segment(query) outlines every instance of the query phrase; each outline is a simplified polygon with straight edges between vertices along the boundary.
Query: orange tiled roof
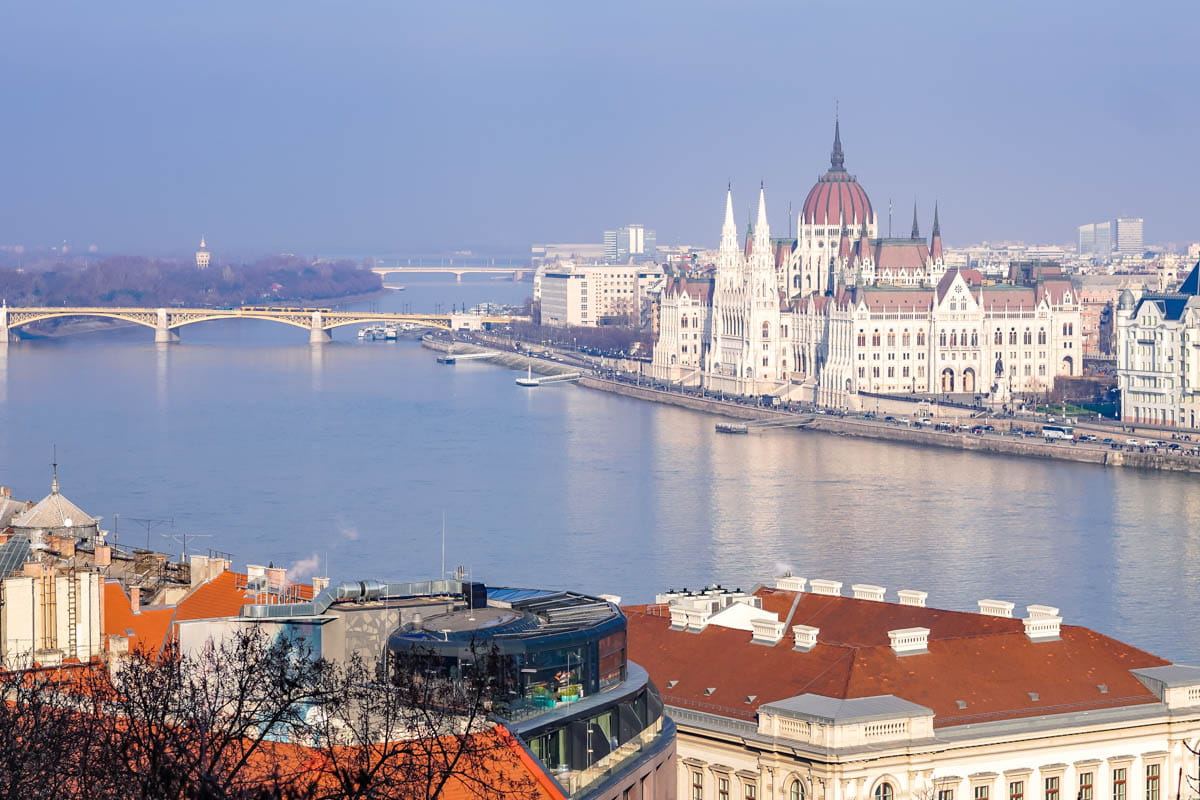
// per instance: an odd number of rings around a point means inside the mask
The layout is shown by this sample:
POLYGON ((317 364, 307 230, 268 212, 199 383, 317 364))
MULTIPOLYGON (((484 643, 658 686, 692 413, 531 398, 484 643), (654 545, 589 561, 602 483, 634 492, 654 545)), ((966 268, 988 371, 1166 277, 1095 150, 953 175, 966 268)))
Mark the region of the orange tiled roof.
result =
MULTIPOLYGON (((106 582, 103 587, 104 595, 103 633, 130 637, 130 649, 140 649, 150 652, 158 652, 175 634, 175 623, 179 621, 236 616, 244 605, 254 602, 254 595, 245 590, 247 575, 227 571, 193 588, 174 606, 143 606, 139 614, 132 614, 130 599, 117 582, 106 582)), ((298 585, 293 589, 300 600, 313 599, 312 586, 298 585)))
POLYGON ((1129 670, 1169 664, 1163 659, 1084 628, 1063 625, 1059 641, 1033 642, 1025 635, 1023 621, 977 614, 803 593, 789 619, 796 593, 764 588, 757 591, 765 609, 777 613, 787 626, 785 638, 774 646, 750 644, 751 633, 709 625, 700 634, 669 630, 670 617, 654 606, 628 607, 629 657, 647 669, 668 703, 752 720, 760 705, 807 693, 845 699, 890 694, 932 709, 938 726, 1157 702, 1157 698, 1129 670), (927 654, 898 656, 891 649, 888 631, 908 627, 930 628, 927 654), (790 627, 799 623, 819 628, 818 645, 809 652, 794 651, 790 627))

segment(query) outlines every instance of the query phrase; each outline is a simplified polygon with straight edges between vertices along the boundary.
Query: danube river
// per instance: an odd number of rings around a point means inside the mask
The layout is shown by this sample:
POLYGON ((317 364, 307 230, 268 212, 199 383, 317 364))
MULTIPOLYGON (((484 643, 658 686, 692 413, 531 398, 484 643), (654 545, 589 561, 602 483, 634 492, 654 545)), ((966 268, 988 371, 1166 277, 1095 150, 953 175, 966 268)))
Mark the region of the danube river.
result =
MULTIPOLYGON (((181 534, 194 534, 189 549, 230 551, 239 567, 248 561, 291 565, 300 576, 327 572, 335 579, 429 579, 441 571, 443 517, 446 568, 462 564, 479 580, 498 584, 571 587, 645 603, 662 589, 718 582, 747 587, 789 568, 797 575, 879 585, 926 590, 932 606, 971 610, 982 597, 1059 606, 1066 622, 1087 625, 1173 659, 1200 664, 1200 500, 1195 477, 913 447, 793 431, 718 437, 712 417, 564 385, 520 390, 509 371, 477 362, 444 367, 416 343, 359 343, 352 328, 340 329, 331 345, 311 347, 304 331, 266 322, 224 321, 185 327, 182 344, 156 346, 145 328, 10 345, 0 360, 0 481, 18 496, 37 499, 48 491, 52 445, 57 447, 62 492, 112 528, 119 513, 119 543, 179 551, 181 534), (134 518, 174 520, 147 526, 134 518)), ((372 302, 382 310, 433 310, 436 303, 519 302, 530 285, 471 279, 462 284, 427 281, 372 302)))

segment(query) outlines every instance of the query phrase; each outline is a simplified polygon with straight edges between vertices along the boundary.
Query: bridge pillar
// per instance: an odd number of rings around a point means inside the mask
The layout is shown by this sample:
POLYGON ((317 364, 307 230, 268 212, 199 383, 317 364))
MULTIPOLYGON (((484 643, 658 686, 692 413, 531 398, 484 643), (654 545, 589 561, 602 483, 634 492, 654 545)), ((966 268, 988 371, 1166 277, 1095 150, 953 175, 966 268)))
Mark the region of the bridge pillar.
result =
POLYGON ((310 331, 310 344, 324 344, 332 341, 331 330, 326 330, 323 326, 323 315, 318 311, 312 312, 312 321, 310 331))
POLYGON ((0 306, 0 346, 8 345, 10 339, 10 333, 8 325, 8 309, 5 303, 0 306))
POLYGON ((456 272, 456 282, 461 283, 463 279, 463 273, 461 272, 456 272))
POLYGON ((168 311, 164 308, 157 309, 157 317, 155 329, 155 344, 170 343, 175 343, 181 341, 177 331, 173 330, 168 326, 169 322, 168 311))

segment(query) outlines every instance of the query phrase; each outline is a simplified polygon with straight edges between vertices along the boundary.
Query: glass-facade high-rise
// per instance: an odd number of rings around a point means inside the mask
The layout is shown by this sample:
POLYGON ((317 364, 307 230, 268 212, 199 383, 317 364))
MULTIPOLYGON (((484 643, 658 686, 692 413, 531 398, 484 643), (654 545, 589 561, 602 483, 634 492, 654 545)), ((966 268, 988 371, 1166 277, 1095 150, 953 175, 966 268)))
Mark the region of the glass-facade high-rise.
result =
POLYGON ((657 256, 656 232, 639 224, 633 224, 604 232, 604 252, 605 262, 613 264, 638 263, 649 261, 655 261, 657 256))
POLYGON ((1116 218, 1115 223, 1115 248, 1119 254, 1131 256, 1138 255, 1144 252, 1144 218, 1116 218))

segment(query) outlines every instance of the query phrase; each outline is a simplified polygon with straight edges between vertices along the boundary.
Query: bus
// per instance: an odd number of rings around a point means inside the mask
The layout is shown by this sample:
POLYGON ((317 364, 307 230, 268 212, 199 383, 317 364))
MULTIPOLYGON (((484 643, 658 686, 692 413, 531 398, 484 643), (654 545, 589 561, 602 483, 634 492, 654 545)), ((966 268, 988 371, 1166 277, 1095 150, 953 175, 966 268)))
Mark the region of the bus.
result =
POLYGON ((1042 425, 1042 435, 1047 441, 1058 440, 1074 440, 1074 434, 1073 428, 1065 425, 1042 425))

